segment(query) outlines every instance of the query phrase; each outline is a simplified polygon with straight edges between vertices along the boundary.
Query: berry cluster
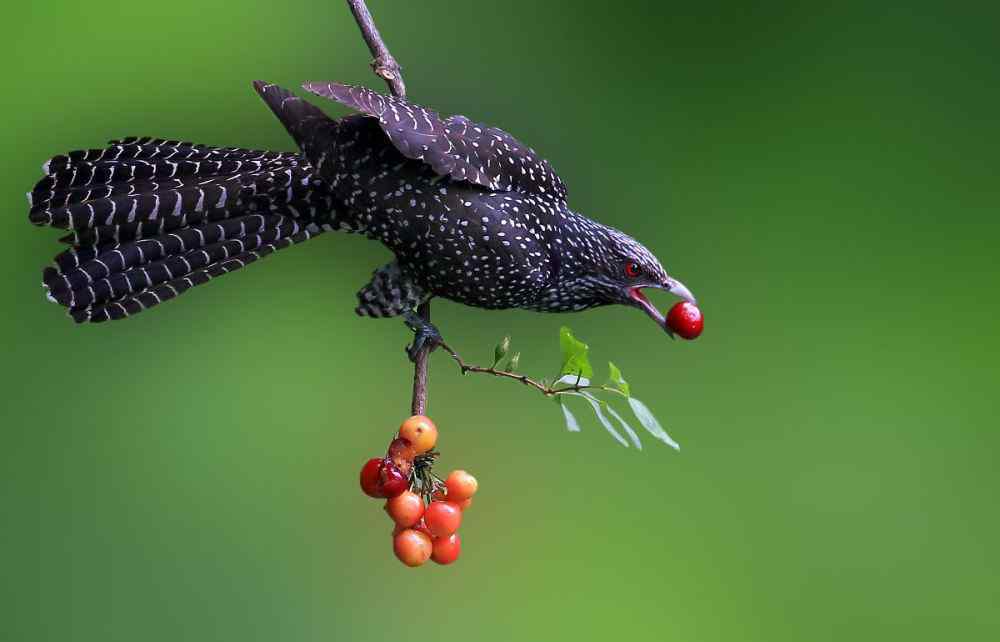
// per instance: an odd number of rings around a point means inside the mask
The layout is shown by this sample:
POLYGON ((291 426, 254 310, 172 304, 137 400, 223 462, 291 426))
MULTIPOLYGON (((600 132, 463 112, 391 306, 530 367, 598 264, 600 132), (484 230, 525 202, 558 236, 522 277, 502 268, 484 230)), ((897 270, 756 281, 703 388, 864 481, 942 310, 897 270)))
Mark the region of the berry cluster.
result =
POLYGON ((463 511, 471 505, 473 496, 478 488, 477 479, 463 470, 452 471, 444 481, 433 474, 432 466, 439 453, 434 450, 438 435, 437 426, 426 416, 414 415, 402 423, 398 434, 390 444, 385 457, 370 459, 361 469, 360 482, 362 490, 371 497, 387 499, 384 508, 395 524, 393 532, 393 547, 396 557, 407 566, 416 567, 430 559, 442 565, 453 563, 460 555, 461 541, 457 531, 461 523, 463 511))

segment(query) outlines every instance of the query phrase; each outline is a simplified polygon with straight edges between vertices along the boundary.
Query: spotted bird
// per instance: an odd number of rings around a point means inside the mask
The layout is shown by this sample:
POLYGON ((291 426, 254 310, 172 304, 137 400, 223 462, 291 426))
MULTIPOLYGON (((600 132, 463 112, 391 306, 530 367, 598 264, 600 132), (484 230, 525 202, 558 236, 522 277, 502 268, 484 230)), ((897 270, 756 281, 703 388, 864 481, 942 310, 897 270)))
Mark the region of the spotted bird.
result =
POLYGON ((62 240, 70 245, 42 275, 48 298, 65 307, 76 322, 98 322, 128 317, 279 250, 332 230, 359 233, 385 244, 396 260, 375 270, 371 281, 358 292, 357 314, 372 317, 404 317, 419 334, 413 348, 439 335, 413 311, 434 296, 489 309, 519 308, 545 312, 569 312, 615 303, 640 308, 668 332, 663 316, 642 292, 643 288, 662 288, 694 303, 694 297, 681 282, 671 277, 648 249, 626 234, 570 210, 566 187, 549 163, 508 133, 458 115, 443 119, 432 110, 362 87, 322 82, 304 84, 305 90, 361 112, 334 120, 314 105, 273 84, 256 81, 253 87, 295 140, 302 153, 212 147, 173 140, 131 137, 113 141, 105 148, 68 152, 44 163, 44 175, 28 195, 31 223, 70 230, 62 240))

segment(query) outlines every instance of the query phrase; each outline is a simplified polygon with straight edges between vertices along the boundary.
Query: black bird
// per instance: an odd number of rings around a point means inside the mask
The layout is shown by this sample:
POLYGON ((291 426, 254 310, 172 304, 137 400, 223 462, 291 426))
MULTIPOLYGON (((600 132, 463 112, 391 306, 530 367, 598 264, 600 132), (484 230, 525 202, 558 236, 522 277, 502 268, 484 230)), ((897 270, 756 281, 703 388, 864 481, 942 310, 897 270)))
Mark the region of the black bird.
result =
POLYGON ((358 292, 357 314, 375 317, 404 316, 419 334, 414 349, 437 332, 413 313, 417 306, 435 296, 482 308, 519 308, 548 312, 575 311, 612 303, 639 307, 669 333, 662 315, 642 293, 642 288, 661 288, 694 302, 690 290, 669 275, 651 252, 630 236, 569 210, 565 185, 546 160, 502 130, 456 116, 445 119, 424 107, 361 87, 330 83, 306 83, 304 89, 362 112, 336 120, 281 87, 257 81, 253 86, 299 145, 302 154, 212 147, 162 139, 130 138, 110 142, 106 149, 80 150, 52 158, 42 167, 45 175, 28 195, 31 223, 71 230, 62 240, 70 244, 42 274, 48 298, 64 306, 76 322, 98 322, 130 316, 276 251, 333 229, 361 233, 388 246, 397 260, 376 270, 371 281, 358 292))

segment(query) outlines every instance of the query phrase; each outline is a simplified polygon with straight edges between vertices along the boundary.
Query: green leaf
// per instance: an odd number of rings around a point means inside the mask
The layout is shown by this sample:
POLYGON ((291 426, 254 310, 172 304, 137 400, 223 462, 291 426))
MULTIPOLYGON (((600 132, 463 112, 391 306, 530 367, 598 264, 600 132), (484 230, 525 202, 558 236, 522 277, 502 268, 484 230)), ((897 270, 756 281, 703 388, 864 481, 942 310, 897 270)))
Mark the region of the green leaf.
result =
POLYGON ((633 413, 647 431, 654 437, 662 441, 677 450, 680 450, 680 445, 669 436, 646 405, 634 397, 630 397, 628 400, 633 413))
POLYGON ((562 399, 557 396, 556 401, 562 410, 566 424, 567 430, 571 432, 580 432, 581 428, 576 418, 568 409, 562 399))
POLYGON ((630 397, 630 389, 629 384, 625 381, 619 368, 614 363, 609 361, 609 382, 610 386, 622 392, 626 397, 630 397))
POLYGON ((597 418, 611 436, 617 440, 621 445, 627 448, 628 443, 617 431, 602 411, 602 406, 601 401, 592 395, 586 392, 572 392, 564 394, 582 397, 589 402, 597 418))
POLYGON ((603 409, 617 420, 628 435, 635 447, 640 450, 642 449, 641 441, 636 433, 632 428, 618 412, 605 401, 601 402, 603 409))
POLYGON ((594 373, 588 357, 589 347, 574 336, 568 327, 564 326, 560 328, 560 343, 563 362, 559 375, 578 375, 590 379, 594 373))
POLYGON ((497 344, 494 349, 494 358, 493 367, 496 367, 509 351, 510 345, 510 336, 505 336, 500 343, 497 344))
POLYGON ((579 385, 580 386, 590 386, 590 379, 573 374, 571 375, 564 375, 558 379, 555 383, 562 383, 571 386, 579 385))

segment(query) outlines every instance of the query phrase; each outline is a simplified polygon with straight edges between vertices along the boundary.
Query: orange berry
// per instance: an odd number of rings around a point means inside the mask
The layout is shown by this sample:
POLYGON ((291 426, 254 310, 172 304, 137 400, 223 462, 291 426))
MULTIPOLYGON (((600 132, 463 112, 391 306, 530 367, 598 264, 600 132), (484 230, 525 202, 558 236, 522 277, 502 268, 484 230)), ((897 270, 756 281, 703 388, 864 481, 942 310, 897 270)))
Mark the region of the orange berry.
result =
POLYGON ((475 494, 478 488, 478 483, 475 477, 463 470, 455 470, 450 473, 446 479, 447 495, 449 500, 457 502, 470 498, 475 494))
POLYGON ((422 498, 417 494, 407 490, 395 497, 390 499, 386 502, 384 507, 386 511, 396 524, 405 528, 410 528, 417 524, 423 515, 424 511, 424 503, 422 498))
POLYGON ((421 415, 414 415, 405 420, 401 426, 399 432, 399 436, 407 441, 413 446, 414 450, 417 454, 425 453, 433 448, 437 439, 438 431, 435 425, 428 417, 421 415))
POLYGON ((432 539, 427 535, 414 529, 405 529, 393 537, 393 549, 396 556, 401 562, 410 567, 422 566, 431 556, 433 549, 432 539))

